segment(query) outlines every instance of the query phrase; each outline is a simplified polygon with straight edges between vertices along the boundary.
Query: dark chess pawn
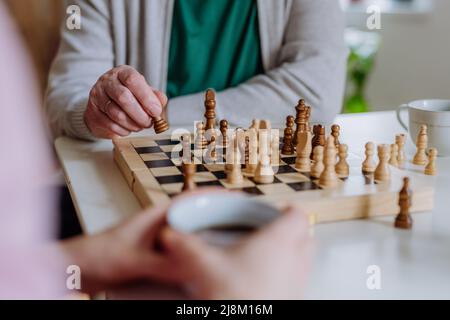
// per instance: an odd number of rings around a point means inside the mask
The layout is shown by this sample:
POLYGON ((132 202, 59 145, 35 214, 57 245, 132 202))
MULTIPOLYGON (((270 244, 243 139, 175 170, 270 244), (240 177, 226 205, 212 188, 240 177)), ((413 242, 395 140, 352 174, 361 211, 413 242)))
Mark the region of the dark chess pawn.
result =
POLYGON ((293 143, 293 136, 294 132, 295 118, 292 116, 287 116, 286 128, 284 132, 283 144, 282 153, 284 155, 294 155, 295 151, 293 143))
POLYGON ((410 180, 407 176, 404 180, 403 187, 399 194, 399 200, 400 212, 396 218, 395 223, 395 228, 406 229, 411 229, 413 225, 413 221, 410 213, 410 209, 412 205, 412 192, 410 188, 410 180))

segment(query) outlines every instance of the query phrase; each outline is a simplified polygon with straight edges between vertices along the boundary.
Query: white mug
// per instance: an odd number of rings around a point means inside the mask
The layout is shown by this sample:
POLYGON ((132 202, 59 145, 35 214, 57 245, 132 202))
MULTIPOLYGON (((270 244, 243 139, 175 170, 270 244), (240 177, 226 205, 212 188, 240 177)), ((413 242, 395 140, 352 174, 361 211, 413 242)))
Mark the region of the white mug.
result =
POLYGON ((397 110, 397 118, 400 123, 410 134, 412 139, 415 143, 420 130, 421 125, 427 125, 428 129, 429 148, 437 148, 438 152, 440 156, 450 156, 450 100, 418 100, 400 106, 397 110), (409 116, 409 125, 406 124, 402 118, 402 111, 407 109, 409 116))

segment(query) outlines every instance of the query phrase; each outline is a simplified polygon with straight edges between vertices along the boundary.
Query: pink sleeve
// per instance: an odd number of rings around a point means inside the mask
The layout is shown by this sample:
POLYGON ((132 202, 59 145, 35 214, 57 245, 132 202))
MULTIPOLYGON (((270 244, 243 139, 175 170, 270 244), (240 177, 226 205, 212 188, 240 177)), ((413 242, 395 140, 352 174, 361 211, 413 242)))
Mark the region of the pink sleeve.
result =
POLYGON ((53 228, 52 222, 55 220, 52 195, 54 191, 48 181, 55 170, 51 160, 49 146, 45 134, 41 113, 41 107, 38 93, 35 83, 34 73, 16 30, 13 25, 2 2, 0 2, 0 148, 0 291, 0 298, 44 298, 53 296, 57 292, 55 288, 62 286, 54 281, 63 281, 56 276, 50 265, 57 266, 61 256, 44 257, 39 253, 44 243, 50 239, 53 228))

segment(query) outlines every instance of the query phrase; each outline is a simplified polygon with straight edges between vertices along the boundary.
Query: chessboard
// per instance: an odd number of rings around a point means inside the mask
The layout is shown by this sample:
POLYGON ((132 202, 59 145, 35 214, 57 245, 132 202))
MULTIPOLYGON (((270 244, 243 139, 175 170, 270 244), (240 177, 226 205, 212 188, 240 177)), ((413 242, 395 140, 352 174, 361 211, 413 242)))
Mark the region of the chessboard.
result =
MULTIPOLYGON (((373 175, 362 173, 362 159, 355 154, 349 155, 350 175, 346 178, 340 179, 337 187, 329 189, 319 186, 318 181, 311 178, 308 173, 300 173, 295 167, 296 156, 285 156, 280 154, 279 160, 274 169, 275 175, 274 182, 270 184, 257 184, 252 177, 247 176, 241 185, 228 185, 224 165, 219 159, 216 163, 207 163, 199 160, 194 178, 197 188, 213 187, 242 192, 249 196, 281 208, 291 204, 298 204, 313 218, 315 223, 319 223, 399 214, 399 194, 405 177, 409 177, 413 196, 411 213, 433 210, 434 178, 423 174, 423 170, 408 163, 404 168, 390 167, 391 179, 386 183, 375 183, 373 175)), ((171 136, 157 135, 159 136, 116 139, 114 143, 114 159, 132 191, 144 208, 168 203, 175 197, 181 194, 184 180, 180 151, 183 147, 179 136, 171 136)), ((195 157, 195 147, 193 143, 192 150, 195 157)))

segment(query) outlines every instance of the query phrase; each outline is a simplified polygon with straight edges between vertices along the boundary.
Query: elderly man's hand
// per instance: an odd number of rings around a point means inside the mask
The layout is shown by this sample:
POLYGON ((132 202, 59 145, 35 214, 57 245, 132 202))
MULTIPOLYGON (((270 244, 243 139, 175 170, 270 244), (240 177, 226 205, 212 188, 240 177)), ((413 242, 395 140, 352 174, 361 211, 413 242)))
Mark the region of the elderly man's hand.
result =
POLYGON ((165 94, 154 89, 149 85, 141 74, 131 67, 127 66, 119 66, 105 73, 97 82, 91 90, 87 107, 84 117, 85 122, 92 134, 98 138, 110 139, 127 136, 132 132, 137 132, 153 127, 152 118, 161 116, 163 111, 163 107, 167 104, 168 100, 165 94))

